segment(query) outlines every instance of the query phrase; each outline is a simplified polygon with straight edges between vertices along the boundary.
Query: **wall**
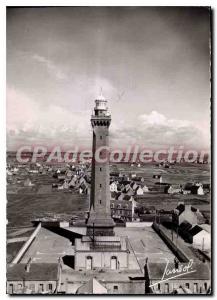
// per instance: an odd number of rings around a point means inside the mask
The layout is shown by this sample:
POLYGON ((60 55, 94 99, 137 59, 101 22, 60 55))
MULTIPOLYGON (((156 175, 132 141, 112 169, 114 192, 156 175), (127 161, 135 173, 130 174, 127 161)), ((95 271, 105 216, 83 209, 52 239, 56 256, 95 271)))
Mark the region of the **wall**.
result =
POLYGON ((152 227, 158 234, 162 239, 168 247, 175 255, 180 261, 181 262, 188 262, 189 260, 188 256, 179 249, 166 234, 166 233, 162 231, 156 223, 153 223, 152 227))
POLYGON ((10 290, 10 284, 13 284, 13 289, 14 293, 17 293, 22 294, 24 291, 23 285, 26 288, 31 289, 32 293, 39 293, 39 285, 42 284, 43 284, 44 290, 44 292, 50 292, 48 288, 48 284, 52 284, 52 289, 51 293, 55 293, 54 292, 57 286, 57 282, 55 281, 18 281, 7 281, 7 294, 9 294, 10 290), (34 285, 35 288, 32 291, 31 285, 34 285), (19 286, 20 284, 20 288, 19 286))
POLYGON ((194 236, 193 237, 193 247, 205 250, 210 250, 211 246, 211 235, 207 232, 204 230, 200 231, 199 233, 194 236))
MULTIPOLYGON (((186 288, 188 283, 189 287, 189 288, 193 293, 195 285, 193 284, 197 284, 198 285, 197 292, 196 291, 194 292, 199 294, 202 293, 206 293, 205 284, 206 282, 207 286, 207 290, 208 289, 210 285, 210 281, 208 280, 195 280, 191 279, 187 280, 182 280, 181 277, 179 278, 176 279, 178 280, 173 280, 171 279, 165 282, 159 283, 160 291, 162 293, 168 293, 167 290, 167 286, 168 284, 169 292, 169 293, 173 292, 173 291, 181 286, 184 288, 186 288)), ((158 287, 158 283, 159 279, 157 280, 151 280, 150 283, 152 284, 157 283, 156 285, 151 288, 156 292, 159 291, 158 287)))
POLYGON ((87 255, 92 257, 92 261, 93 269, 96 268, 102 268, 111 269, 111 258, 112 256, 116 256, 119 263, 119 268, 117 269, 124 269, 128 267, 128 253, 126 252, 93 252, 90 251, 86 252, 76 252, 75 259, 75 269, 77 270, 82 269, 86 269, 86 259, 87 255))
POLYGON ((107 282, 102 284, 107 288, 108 292, 108 294, 125 294, 123 295, 130 294, 144 294, 145 292, 145 282, 143 281, 130 281, 125 282, 107 282), (117 287, 117 289, 113 288, 116 287, 117 287))
POLYGON ((153 222, 126 222, 126 227, 148 227, 152 226, 153 222))
MULTIPOLYGON (((145 284, 143 280, 139 280, 141 281, 123 281, 119 282, 117 281, 113 281, 106 282, 104 281, 102 282, 98 281, 104 286, 105 286, 108 292, 108 294, 135 294, 144 294, 145 288, 145 284), (116 288, 116 289, 114 288, 115 286, 116 288)), ((75 282, 76 281, 72 282, 68 282, 66 286, 66 294, 75 294, 78 288, 82 286, 86 282, 79 282, 81 281, 75 282)))

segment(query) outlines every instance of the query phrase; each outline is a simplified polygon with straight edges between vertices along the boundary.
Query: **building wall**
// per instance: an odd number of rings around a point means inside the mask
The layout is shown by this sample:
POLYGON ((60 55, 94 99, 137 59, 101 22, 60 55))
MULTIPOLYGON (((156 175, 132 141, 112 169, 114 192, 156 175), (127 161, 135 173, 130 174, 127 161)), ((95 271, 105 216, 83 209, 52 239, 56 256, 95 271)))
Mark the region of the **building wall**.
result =
MULTIPOLYGON (((123 281, 120 282, 116 281, 112 281, 110 280, 109 282, 105 282, 105 281, 102 282, 98 281, 107 289, 107 293, 110 294, 144 294, 145 290, 145 285, 144 281, 127 281, 123 282, 123 281)), ((68 293, 75 294, 78 288, 85 284, 85 281, 81 281, 83 282, 68 282, 66 286, 66 293, 68 293)))
POLYGON ((75 259, 75 268, 76 270, 83 269, 87 269, 87 258, 88 256, 92 257, 92 269, 96 269, 100 268, 111 269, 111 260, 112 256, 118 257, 117 258, 117 269, 124 269, 128 268, 128 253, 126 252, 97 252, 93 252, 89 251, 87 252, 76 252, 75 259))
POLYGON ((175 290, 181 286, 184 288, 186 288, 190 289, 193 293, 198 294, 202 293, 205 294, 208 289, 210 285, 210 281, 208 280, 196 280, 192 279, 186 280, 182 280, 180 276, 177 280, 172 280, 172 279, 165 282, 158 283, 160 279, 156 280, 151 280, 150 283, 152 284, 157 283, 157 284, 156 285, 152 287, 153 291, 156 292, 160 291, 162 293, 171 293, 175 290))
POLYGON ((209 250, 211 247, 211 235, 207 232, 204 230, 200 231, 199 233, 194 236, 193 237, 193 247, 198 248, 202 250, 209 250))
POLYGON ((102 284, 107 288, 108 294, 126 294, 144 294, 145 292, 145 282, 143 281, 134 281, 130 282, 107 282, 102 284))
POLYGON ((14 294, 18 293, 22 294, 26 289, 30 290, 33 293, 42 293, 42 289, 43 287, 43 292, 47 292, 54 293, 54 290, 55 292, 57 286, 57 282, 55 281, 13 281, 7 281, 7 294, 16 293, 14 294), (12 284, 13 286, 13 293, 12 290, 12 284))
POLYGON ((191 224, 197 224, 197 215, 193 212, 192 212, 190 207, 186 207, 188 206, 186 204, 185 209, 181 215, 179 217, 179 223, 180 225, 183 221, 187 221, 191 224))

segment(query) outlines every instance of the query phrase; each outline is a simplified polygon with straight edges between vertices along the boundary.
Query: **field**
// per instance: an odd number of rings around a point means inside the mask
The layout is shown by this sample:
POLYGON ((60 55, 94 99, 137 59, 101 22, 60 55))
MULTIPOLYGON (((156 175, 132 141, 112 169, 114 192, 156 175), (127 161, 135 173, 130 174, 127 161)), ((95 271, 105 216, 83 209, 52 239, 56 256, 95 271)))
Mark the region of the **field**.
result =
MULTIPOLYGON (((164 183, 184 185, 188 182, 195 182, 210 183, 210 166, 207 164, 182 164, 174 165, 167 169, 158 167, 152 164, 148 164, 142 167, 132 166, 121 164, 112 166, 113 171, 117 171, 123 174, 129 175, 134 174, 144 177, 144 183, 151 189, 157 189, 158 185, 156 184, 157 180, 153 178, 153 175, 161 175, 164 183)), ((138 197, 136 200, 146 206, 150 206, 154 205, 156 208, 167 209, 171 209, 177 206, 179 201, 183 201, 187 204, 193 205, 201 209, 206 211, 210 211, 210 194, 198 195, 166 194, 162 192, 155 191, 146 193, 142 196, 138 197)))
MULTIPOLYGON (((7 261, 10 262, 14 256, 24 243, 20 238, 26 238, 31 234, 32 225, 31 221, 35 218, 49 215, 62 214, 70 218, 74 216, 83 216, 85 211, 89 210, 89 201, 87 195, 83 195, 66 191, 52 189, 52 184, 58 181, 52 177, 52 172, 45 175, 39 174, 25 174, 21 172, 17 176, 17 184, 9 183, 7 187, 7 217, 8 221, 7 230, 7 236, 8 240, 7 249, 7 261), (27 176, 35 186, 25 188, 23 184, 27 176)), ((210 183, 210 172, 209 165, 200 165, 194 164, 190 165, 175 165, 168 169, 160 168, 152 164, 148 164, 142 167, 132 166, 124 164, 111 165, 111 171, 117 171, 125 175, 135 174, 144 178, 144 183, 151 189, 157 186, 156 181, 153 177, 154 174, 161 174, 164 182, 176 184, 185 184, 186 182, 199 181, 203 183, 210 183)), ((203 211, 205 211, 209 218, 211 208, 210 203, 210 194, 202 195, 171 195, 155 191, 151 191, 137 198, 136 201, 142 204, 146 207, 155 206, 155 208, 166 209, 166 210, 175 208, 179 201, 185 201, 186 204, 191 204, 203 211)))
MULTIPOLYGON (((22 184, 18 185, 9 185, 7 197, 7 208, 8 228, 15 227, 27 226, 31 225, 31 220, 36 217, 45 215, 50 213, 53 214, 64 213, 69 215, 72 214, 79 214, 84 211, 87 211, 89 206, 87 196, 62 191, 53 191, 50 184, 55 181, 51 174, 43 175, 37 174, 31 175, 31 181, 36 185, 33 187, 22 187, 22 184), (13 187, 14 192, 11 191, 13 187)), ((111 167, 111 170, 118 170, 122 173, 127 174, 134 173, 145 178, 144 183, 149 187, 155 186, 156 179, 152 179, 154 174, 162 174, 164 182, 180 184, 185 184, 186 182, 199 181, 203 183, 210 183, 210 172, 209 165, 204 164, 204 165, 193 164, 185 165, 175 165, 168 169, 156 167, 154 164, 148 164, 140 168, 123 164, 118 164, 111 167)), ((172 195, 156 192, 145 193, 138 201, 148 206, 153 205, 163 208, 175 207, 179 201, 185 201, 186 204, 190 204, 208 211, 210 210, 210 194, 198 196, 199 195, 172 195)), ((21 179, 24 180, 25 176, 21 179)))

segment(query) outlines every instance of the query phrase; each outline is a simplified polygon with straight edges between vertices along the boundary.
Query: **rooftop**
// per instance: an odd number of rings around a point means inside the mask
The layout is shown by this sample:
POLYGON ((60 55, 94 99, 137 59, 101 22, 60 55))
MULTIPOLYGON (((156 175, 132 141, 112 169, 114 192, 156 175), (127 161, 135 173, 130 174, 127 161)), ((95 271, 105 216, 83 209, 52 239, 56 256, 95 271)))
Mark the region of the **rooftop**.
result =
POLYGON ((10 281, 37 280, 48 281, 57 280, 58 276, 58 263, 34 263, 30 264, 29 272, 27 272, 25 268, 26 264, 21 263, 23 264, 12 264, 8 266, 7 271, 7 280, 10 281))

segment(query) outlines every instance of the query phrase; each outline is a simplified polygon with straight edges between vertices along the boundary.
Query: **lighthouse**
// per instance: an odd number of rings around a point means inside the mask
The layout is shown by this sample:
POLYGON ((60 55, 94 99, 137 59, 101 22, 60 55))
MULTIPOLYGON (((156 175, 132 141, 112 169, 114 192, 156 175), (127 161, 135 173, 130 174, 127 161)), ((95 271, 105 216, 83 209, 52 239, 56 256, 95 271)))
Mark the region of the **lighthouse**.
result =
POLYGON ((129 250, 126 238, 127 237, 115 235, 115 224, 111 216, 110 205, 110 192, 109 185, 110 181, 109 162, 107 155, 109 151, 109 127, 111 123, 111 116, 108 110, 106 99, 101 94, 95 101, 95 105, 93 113, 91 117, 91 123, 93 131, 93 142, 92 149, 93 153, 92 164, 91 187, 90 201, 89 216, 86 225, 86 234, 79 238, 75 239, 75 258, 74 262, 75 266, 75 270, 85 270, 86 272, 94 270, 127 270, 129 267, 129 250))
POLYGON ((87 235, 92 236, 92 235, 99 236, 113 236, 114 234, 113 229, 115 224, 111 216, 110 205, 110 188, 109 190, 110 177, 108 156, 109 146, 109 127, 111 123, 111 116, 108 110, 107 104, 107 100, 101 94, 95 101, 94 111, 91 117, 91 123, 93 131, 92 154, 93 152, 92 165, 91 184, 90 207, 90 211, 88 220, 87 225, 87 235))

